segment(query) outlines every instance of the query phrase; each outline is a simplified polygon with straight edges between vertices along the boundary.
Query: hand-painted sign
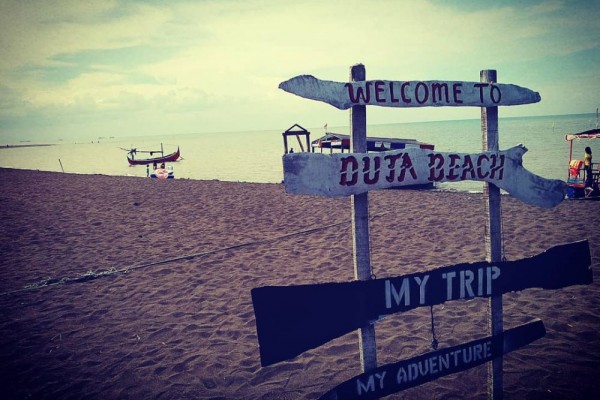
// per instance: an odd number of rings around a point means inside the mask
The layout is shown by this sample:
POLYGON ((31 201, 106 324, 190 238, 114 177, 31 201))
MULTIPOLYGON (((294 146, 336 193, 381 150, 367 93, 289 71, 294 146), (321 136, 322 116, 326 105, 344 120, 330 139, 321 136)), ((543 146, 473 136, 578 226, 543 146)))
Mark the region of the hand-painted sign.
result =
POLYGON ((425 354, 417 357, 383 366, 355 377, 341 384, 321 397, 322 400, 377 399, 437 379, 444 376, 469 369, 487 362, 501 355, 506 354, 530 343, 544 336, 546 332, 542 321, 538 319, 532 322, 510 329, 499 335, 488 337, 445 349, 425 354))
POLYGON ((342 154, 297 153, 285 155, 283 159, 285 189, 288 193, 318 195, 331 197, 353 195, 372 190, 403 186, 426 184, 434 182, 454 182, 466 180, 481 181, 492 183, 524 202, 541 207, 554 207, 564 199, 567 185, 562 181, 546 179, 532 173, 525 169, 522 164, 522 158, 527 149, 521 144, 505 151, 470 154, 437 151, 419 148, 410 148, 384 152, 342 154))
POLYGON ((346 83, 320 80, 310 75, 301 75, 280 83, 279 88, 304 98, 321 101, 343 110, 358 105, 370 105, 390 107, 461 106, 492 107, 535 103, 541 100, 539 93, 516 85, 492 83, 451 81, 394 81, 378 80, 351 82, 346 83))
POLYGON ((591 259, 587 240, 554 247, 538 255, 521 260, 492 263, 485 262, 456 264, 420 273, 374 280, 292 286, 271 286, 255 288, 251 291, 255 313, 262 366, 265 366, 294 357, 306 351, 375 321, 381 317, 419 307, 436 305, 448 301, 490 296, 532 288, 556 289, 574 285, 592 283, 591 259))

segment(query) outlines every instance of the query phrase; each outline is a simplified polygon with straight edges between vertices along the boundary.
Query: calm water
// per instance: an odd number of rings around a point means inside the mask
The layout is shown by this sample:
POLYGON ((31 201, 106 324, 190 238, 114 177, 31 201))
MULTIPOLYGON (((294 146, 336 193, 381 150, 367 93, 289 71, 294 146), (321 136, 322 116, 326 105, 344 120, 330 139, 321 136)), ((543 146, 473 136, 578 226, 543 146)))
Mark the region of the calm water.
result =
MULTIPOLYGON (((183 160, 173 164, 176 178, 272 183, 281 182, 283 176, 281 158, 283 151, 282 133, 288 126, 280 130, 225 133, 209 133, 151 137, 139 137, 102 139, 84 143, 72 143, 58 142, 53 146, 0 149, 0 167, 61 172, 61 165, 65 172, 91 174, 146 176, 146 166, 129 166, 126 159, 126 153, 118 147, 159 148, 162 141, 167 152, 172 152, 179 144, 183 160)), ((546 178, 565 179, 569 154, 569 144, 564 139, 565 134, 593 128, 597 122, 595 114, 514 118, 501 118, 499 122, 500 150, 504 150, 522 142, 529 150, 524 157, 524 166, 531 171, 546 178)), ((438 151, 479 152, 481 148, 481 132, 480 119, 471 120, 375 125, 368 126, 368 136, 411 138, 434 144, 438 151)), ((439 187, 452 190, 482 191, 482 183, 478 182, 443 183, 439 187)), ((583 154, 584 147, 589 144, 597 161, 600 156, 600 140, 575 143, 574 154, 583 154)), ((311 141, 325 134, 322 128, 308 128, 311 132, 311 141)), ((349 133, 349 127, 328 127, 331 132, 349 133)), ((294 139, 289 143, 298 151, 298 146, 294 139)))

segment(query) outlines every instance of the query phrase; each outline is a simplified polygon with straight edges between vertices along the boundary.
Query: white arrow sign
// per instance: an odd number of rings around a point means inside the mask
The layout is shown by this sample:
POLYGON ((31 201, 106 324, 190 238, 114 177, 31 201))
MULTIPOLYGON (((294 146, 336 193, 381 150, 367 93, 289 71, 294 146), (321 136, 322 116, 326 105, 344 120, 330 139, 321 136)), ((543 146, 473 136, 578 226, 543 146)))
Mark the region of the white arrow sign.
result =
POLYGON ((285 188, 288 193, 316 195, 331 197, 353 195, 372 190, 403 186, 428 184, 432 182, 481 181, 492 183, 524 202, 536 206, 548 208, 556 206, 565 198, 566 184, 560 180, 545 179, 526 170, 522 165, 522 157, 527 150, 522 144, 503 151, 472 154, 445 152, 437 152, 432 150, 417 148, 371 153, 339 153, 330 155, 315 153, 296 153, 285 155, 283 159, 285 188))
POLYGON ((375 80, 343 83, 339 82, 320 80, 310 75, 301 75, 280 83, 279 88, 301 97, 321 101, 343 110, 358 105, 371 105, 388 107, 463 106, 489 107, 515 105, 535 103, 541 100, 539 93, 516 85, 478 82, 444 81, 397 81, 375 80))

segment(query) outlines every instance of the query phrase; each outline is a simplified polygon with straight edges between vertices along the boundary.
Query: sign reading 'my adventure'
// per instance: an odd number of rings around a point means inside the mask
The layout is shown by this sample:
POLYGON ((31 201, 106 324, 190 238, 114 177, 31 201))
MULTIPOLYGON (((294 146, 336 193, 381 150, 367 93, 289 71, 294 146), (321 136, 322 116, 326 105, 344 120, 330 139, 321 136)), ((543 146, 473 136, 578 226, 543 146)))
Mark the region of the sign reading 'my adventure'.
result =
POLYGON ((331 197, 353 195, 372 190, 403 186, 418 185, 436 182, 454 182, 468 180, 492 183, 524 202, 537 206, 549 208, 558 205, 565 197, 566 184, 560 180, 545 179, 526 170, 522 164, 522 158, 527 149, 521 144, 505 151, 470 154, 447 152, 439 152, 427 149, 415 148, 373 153, 338 153, 329 155, 316 153, 295 153, 285 155, 283 159, 285 188, 288 193, 318 195, 331 197))
POLYGON ((286 286, 268 286, 255 288, 251 291, 256 320, 258 341, 260 346, 261 364, 265 366, 291 358, 388 315, 420 307, 436 305, 449 301, 485 297, 532 288, 556 289, 574 285, 592 283, 591 260, 588 241, 580 241, 551 248, 544 252, 532 257, 515 261, 464 263, 408 275, 363 281, 286 286))
POLYGON ((457 372, 466 370, 482 364, 502 355, 518 349, 544 336, 546 332, 542 321, 538 319, 529 323, 505 331, 501 334, 488 337, 426 354, 406 360, 382 366, 353 378, 339 385, 325 394, 319 399, 326 400, 377 399, 457 372))
POLYGON ((446 81, 398 81, 376 80, 351 82, 347 83, 321 80, 309 75, 301 75, 280 83, 279 88, 304 98, 321 101, 343 110, 358 105, 369 105, 389 107, 399 107, 452 106, 456 107, 465 106, 487 107, 517 105, 535 103, 541 100, 539 93, 516 85, 478 82, 446 81))

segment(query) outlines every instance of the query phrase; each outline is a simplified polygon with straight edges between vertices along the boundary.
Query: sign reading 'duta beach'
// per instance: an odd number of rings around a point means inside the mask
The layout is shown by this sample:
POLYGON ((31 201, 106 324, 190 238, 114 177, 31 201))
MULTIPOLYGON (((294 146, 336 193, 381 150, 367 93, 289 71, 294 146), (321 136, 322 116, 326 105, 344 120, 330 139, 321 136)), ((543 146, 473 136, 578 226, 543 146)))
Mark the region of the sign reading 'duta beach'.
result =
POLYGON ((370 105, 390 107, 461 106, 468 106, 487 107, 517 105, 535 103, 541 100, 539 93, 516 85, 492 83, 451 81, 397 81, 375 80, 351 82, 347 83, 321 80, 309 75, 301 75, 280 83, 279 88, 304 98, 325 102, 339 109, 346 109, 358 105, 370 105))
POLYGON ((285 189, 289 193, 327 196, 331 197, 353 195, 372 190, 403 186, 426 184, 434 182, 452 182, 468 180, 490 182, 524 202, 537 206, 549 208, 558 205, 565 197, 566 184, 560 180, 545 179, 526 170, 522 164, 522 158, 527 149, 522 144, 504 151, 470 154, 445 152, 416 148, 370 153, 340 153, 330 154, 308 153, 294 153, 285 155, 283 159, 285 189))
POLYGON ((544 336, 546 332, 542 321, 537 319, 529 323, 508 330, 499 335, 488 337, 426 354, 406 360, 382 366, 353 378, 339 385, 322 396, 320 400, 378 399, 384 396, 419 385, 458 372, 483 364, 501 355, 506 354, 524 346, 544 336))
POLYGON ((255 314, 262 367, 291 358, 388 315, 420 307, 441 304, 448 301, 485 297, 532 288, 556 289, 574 285, 593 283, 588 241, 581 241, 553 247, 538 255, 516 261, 464 263, 413 274, 374 280, 289 286, 270 286, 255 288, 251 291, 255 314))

